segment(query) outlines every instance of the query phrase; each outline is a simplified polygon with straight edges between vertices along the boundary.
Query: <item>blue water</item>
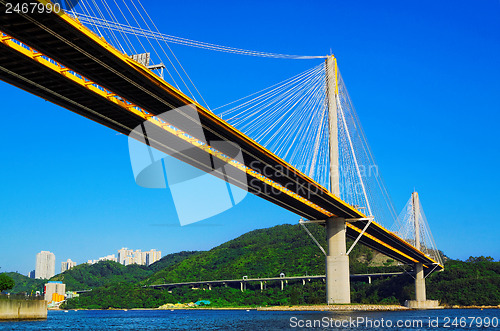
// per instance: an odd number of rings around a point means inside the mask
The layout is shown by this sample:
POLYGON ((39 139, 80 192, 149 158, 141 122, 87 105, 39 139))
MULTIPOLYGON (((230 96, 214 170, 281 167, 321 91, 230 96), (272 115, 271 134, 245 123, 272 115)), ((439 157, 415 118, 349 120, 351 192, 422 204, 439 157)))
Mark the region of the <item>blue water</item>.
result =
POLYGON ((47 321, 39 321, 0 322, 0 330, 50 330, 54 329, 91 330, 122 330, 126 329, 139 330, 260 330, 304 329, 315 329, 362 330, 366 329, 389 330, 434 330, 443 328, 449 330, 500 330, 500 309, 447 309, 443 310, 378 312, 310 312, 238 310, 169 310, 89 311, 49 311, 47 321), (435 324, 429 326, 430 321, 435 324), (398 327, 397 322, 403 326, 398 327), (340 323, 344 322, 344 328, 340 323))

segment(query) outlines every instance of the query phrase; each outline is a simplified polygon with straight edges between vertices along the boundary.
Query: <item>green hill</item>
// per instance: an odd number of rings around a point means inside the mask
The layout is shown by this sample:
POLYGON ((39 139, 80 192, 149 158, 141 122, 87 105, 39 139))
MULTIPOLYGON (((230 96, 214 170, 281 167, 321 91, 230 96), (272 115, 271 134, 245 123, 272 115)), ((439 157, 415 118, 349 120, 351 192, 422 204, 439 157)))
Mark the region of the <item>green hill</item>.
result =
MULTIPOLYGON (((427 298, 437 300, 444 305, 461 305, 465 306, 476 305, 488 305, 495 306, 500 304, 500 262, 494 262, 492 258, 479 257, 470 258, 466 261, 447 259, 444 271, 431 274, 426 280, 427 298)), ((353 302, 370 303, 387 301, 404 303, 405 300, 415 299, 414 280, 408 274, 384 279, 377 280, 370 284, 360 282, 351 284, 353 302)))
POLYGON ((500 305, 500 262, 494 262, 491 257, 471 257, 466 261, 450 260, 445 263, 445 269, 443 272, 432 274, 428 279, 427 285, 428 297, 434 299, 440 300, 440 302, 452 305, 500 305))
POLYGON ((165 256, 155 263, 148 266, 148 269, 154 272, 157 272, 163 269, 167 268, 180 262, 185 259, 194 255, 197 254, 202 253, 199 251, 181 251, 181 252, 169 254, 165 256))
POLYGON ((123 283, 135 284, 158 271, 171 266, 184 260, 185 259, 198 253, 199 252, 180 252, 178 253, 168 254, 158 261, 149 266, 142 266, 134 264, 125 266, 116 262, 110 261, 101 261, 91 265, 84 263, 51 278, 50 281, 63 281, 66 285, 67 290, 75 291, 76 290, 86 290, 110 284, 123 283))
POLYGON ((37 279, 33 279, 23 275, 16 272, 6 272, 5 274, 13 279, 16 285, 11 290, 7 291, 11 293, 16 293, 25 292, 29 294, 38 291, 43 292, 43 287, 46 280, 37 279))
MULTIPOLYGON (((95 264, 91 265, 85 263, 77 266, 63 273, 56 275, 49 280, 53 281, 63 281, 66 285, 67 290, 73 291, 91 289, 105 285, 126 282, 126 283, 135 284, 154 274, 154 273, 178 263, 187 258, 200 253, 195 251, 183 251, 178 253, 168 254, 150 266, 142 266, 134 265, 124 266, 118 263, 110 261, 101 261, 95 264)), ((16 272, 6 272, 5 274, 12 278, 15 283, 15 287, 8 292, 15 293, 25 292, 30 293, 38 291, 43 291, 43 287, 47 280, 43 279, 32 279, 16 272)))
MULTIPOLYGON (((145 269, 127 269, 121 266, 123 272, 135 270, 138 282, 134 285, 132 279, 126 283, 106 280, 106 285, 95 288, 92 292, 83 295, 66 303, 66 308, 153 308, 165 303, 190 302, 205 299, 210 300, 213 306, 225 307, 236 306, 255 306, 324 303, 325 287, 323 281, 312 281, 304 286, 299 282, 290 282, 282 292, 278 282, 270 283, 266 290, 261 293, 259 284, 248 283, 247 291, 241 292, 239 288, 213 286, 212 290, 193 290, 187 287, 172 288, 168 291, 140 287, 142 285, 189 281, 225 279, 238 279, 244 276, 253 277, 268 277, 277 276, 282 272, 288 276, 324 274, 324 255, 299 225, 280 225, 271 228, 252 231, 205 252, 181 252, 145 269)), ((471 258, 465 262, 453 260, 445 261, 445 271, 433 274, 427 278, 427 298, 440 300, 442 304, 479 305, 498 305, 500 301, 500 262, 495 262, 490 258, 471 258)), ((370 285, 364 281, 351 281, 351 296, 353 302, 364 303, 401 303, 414 297, 414 287, 413 278, 407 275, 403 275, 382 279, 376 279, 370 285)), ((359 244, 350 254, 350 273, 358 273, 392 271, 401 271, 400 267, 391 265, 393 261, 359 244)), ((321 226, 309 225, 308 227, 323 246, 325 246, 325 231, 321 226)), ((109 279, 113 276, 100 273, 102 277, 109 279)))
POLYGON ((153 271, 148 270, 147 267, 136 265, 136 264, 125 266, 113 261, 101 261, 92 265, 86 264, 81 264, 69 270, 55 276, 50 279, 52 281, 61 281, 66 284, 66 289, 71 291, 91 289, 113 283, 118 283, 122 282, 135 283, 145 278, 153 273, 153 271))
MULTIPOLYGON (((313 275, 325 274, 325 259, 323 254, 300 225, 280 225, 271 228, 254 230, 214 248, 210 251, 202 252, 189 257, 178 263, 155 273, 142 282, 142 284, 155 284, 204 280, 231 279, 238 279, 247 276, 251 278, 264 277, 276 277, 285 272, 286 276, 313 275)), ((390 260, 385 257, 381 259, 373 250, 361 245, 357 245, 350 254, 350 262, 351 273, 359 273, 377 269, 370 266, 373 262, 375 256, 383 262, 390 264, 390 260)), ((325 248, 326 245, 326 236, 324 227, 312 224, 307 226, 311 232, 325 248)))

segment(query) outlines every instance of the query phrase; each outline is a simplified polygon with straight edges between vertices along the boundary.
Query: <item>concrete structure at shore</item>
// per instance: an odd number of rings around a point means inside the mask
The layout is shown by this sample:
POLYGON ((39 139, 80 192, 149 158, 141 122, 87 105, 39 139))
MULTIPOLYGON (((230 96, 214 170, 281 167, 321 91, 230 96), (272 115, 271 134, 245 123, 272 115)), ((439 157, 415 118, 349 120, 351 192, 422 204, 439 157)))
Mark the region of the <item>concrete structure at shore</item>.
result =
POLYGON ((423 301, 413 300, 409 300, 405 301, 405 306, 411 309, 434 309, 445 308, 441 306, 439 306, 439 301, 437 300, 427 300, 423 301))
MULTIPOLYGON (((408 308, 417 309, 434 309, 439 308, 439 302, 436 300, 427 300, 426 296, 426 292, 424 271, 424 267, 422 263, 415 263, 415 300, 408 300, 404 303, 408 308)), ((413 206, 413 210, 415 230, 415 247, 419 250, 421 249, 420 226, 420 219, 421 215, 419 198, 417 191, 412 193, 413 206)))
MULTIPOLYGON (((64 297, 66 290, 66 286, 60 281, 50 281, 44 285, 44 299, 48 302, 53 301, 54 294, 56 294, 56 297, 60 297, 60 296, 64 297)), ((54 300, 57 301, 63 301, 61 300, 54 300)))
MULTIPOLYGON (((334 304, 339 303, 346 304, 350 304, 350 288, 349 265, 349 258, 346 252, 346 220, 338 217, 331 217, 326 220, 325 224, 327 236, 326 274, 326 297, 327 304, 334 304)), ((326 58, 328 111, 329 135, 330 177, 331 193, 340 197, 340 174, 339 159, 338 126, 337 121, 338 117, 337 102, 338 94, 337 65, 336 60, 332 55, 326 58)))
POLYGON ((9 299, 4 300, 0 300, 0 321, 5 320, 26 320, 47 319, 47 301, 43 300, 27 300, 9 299))

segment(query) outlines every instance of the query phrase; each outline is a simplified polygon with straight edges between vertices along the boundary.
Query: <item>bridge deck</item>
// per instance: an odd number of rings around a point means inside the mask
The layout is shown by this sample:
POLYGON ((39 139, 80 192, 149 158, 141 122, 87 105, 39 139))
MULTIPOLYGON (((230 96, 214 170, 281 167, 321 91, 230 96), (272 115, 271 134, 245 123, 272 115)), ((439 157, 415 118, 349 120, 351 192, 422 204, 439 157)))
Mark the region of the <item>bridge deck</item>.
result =
MULTIPOLYGON (((196 106, 204 133, 206 142, 221 140, 237 143, 240 147, 245 161, 248 186, 240 185, 257 195, 310 220, 324 219, 333 216, 362 219, 365 215, 343 201, 278 157, 273 154, 158 77, 149 70, 121 53, 68 15, 5 13, 5 0, 0 0, 0 29, 5 33, 0 44, 0 79, 120 132, 127 134, 149 117, 130 108, 130 104, 140 107, 149 114, 158 115, 172 109, 191 104, 196 106), (129 103, 119 102, 99 92, 92 82, 117 95, 129 103), (9 37, 14 38, 33 48, 28 52, 20 50, 9 37), (51 58, 59 66, 51 67, 33 49, 51 58), (66 73, 67 67, 85 77, 80 80, 66 73), (267 180, 254 180, 263 177, 267 180)), ((359 241, 403 263, 423 262, 427 267, 436 263, 417 249, 378 224, 374 221, 359 241)), ((209 169, 190 155, 175 155, 180 159, 207 172, 215 172, 220 178, 224 175, 215 169, 209 169)), ((366 220, 348 224, 347 235, 353 239, 358 236, 366 220)), ((174 145, 189 147, 189 142, 164 130, 162 134, 174 145)), ((172 151, 165 144, 153 141, 152 145, 168 154, 172 151)), ((200 148, 198 156, 208 153, 200 148)), ((188 128, 184 128, 188 133, 197 136, 188 128)))

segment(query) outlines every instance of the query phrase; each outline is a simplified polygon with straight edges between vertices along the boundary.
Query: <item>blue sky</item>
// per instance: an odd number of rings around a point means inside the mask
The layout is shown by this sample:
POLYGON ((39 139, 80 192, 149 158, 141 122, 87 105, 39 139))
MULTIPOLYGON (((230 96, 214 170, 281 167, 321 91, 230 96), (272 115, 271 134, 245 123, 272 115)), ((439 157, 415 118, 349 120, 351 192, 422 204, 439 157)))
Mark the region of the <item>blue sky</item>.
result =
MULTIPOLYGON (((334 51, 344 79, 397 210, 403 207, 414 188, 419 191, 424 209, 438 247, 451 257, 464 259, 471 255, 490 255, 500 260, 498 220, 491 213, 499 207, 499 151, 498 124, 500 120, 500 0, 477 1, 314 1, 275 1, 227 2, 185 1, 181 2, 143 1, 161 31, 172 35, 241 48, 289 54, 322 55, 334 51)), ((179 225, 169 191, 140 188, 135 184, 130 164, 126 137, 0 81, 4 123, 0 135, 1 162, 0 219, 0 266, 2 271, 18 271, 24 274, 35 268, 35 254, 44 249, 55 253, 59 272, 60 262, 69 258, 79 263, 115 252, 122 247, 147 250, 154 248, 162 250, 163 254, 185 250, 208 249, 251 230, 286 223, 297 223, 298 217, 254 196, 250 196, 234 208, 202 222, 183 227, 179 225)), ((307 61, 257 58, 219 53, 173 45, 174 51, 210 105, 216 107, 266 87, 319 64, 320 59, 307 61)))

